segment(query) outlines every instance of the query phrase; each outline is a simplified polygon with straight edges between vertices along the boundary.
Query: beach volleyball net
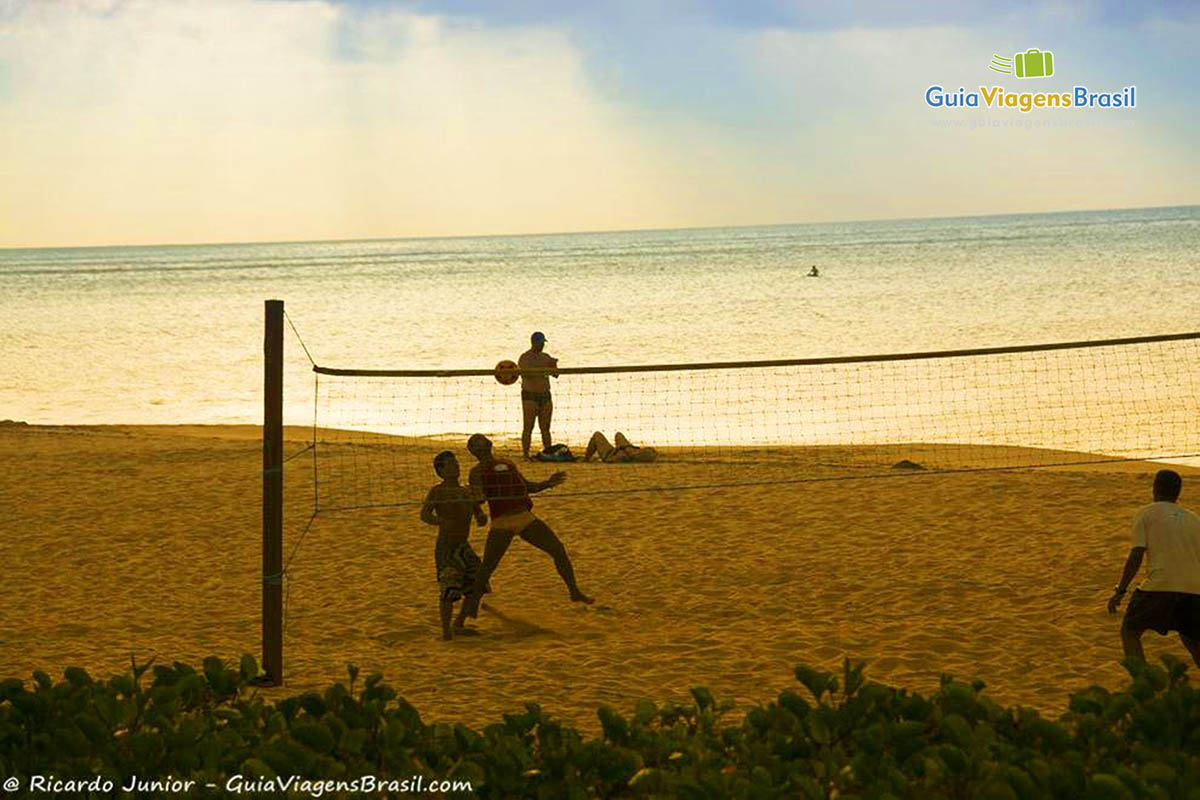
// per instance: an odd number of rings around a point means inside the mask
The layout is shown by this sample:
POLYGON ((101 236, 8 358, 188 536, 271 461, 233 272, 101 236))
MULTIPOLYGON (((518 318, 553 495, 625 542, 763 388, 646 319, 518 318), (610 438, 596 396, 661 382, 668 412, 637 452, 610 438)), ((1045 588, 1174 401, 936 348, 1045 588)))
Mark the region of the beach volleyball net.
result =
MULTIPOLYGON (((312 461, 315 511, 418 505, 437 478, 431 466, 434 455, 447 448, 458 455, 464 471, 474 462, 464 447, 469 434, 485 433, 535 481, 565 467, 571 479, 548 497, 747 486, 1152 459, 1187 461, 1200 455, 1200 333, 966 350, 720 363, 562 368, 552 381, 552 438, 581 459, 596 430, 613 443, 619 431, 635 445, 656 449, 651 463, 521 463, 522 402, 520 384, 502 385, 491 368, 449 370, 333 368, 312 363, 315 377, 312 461)), ((535 425, 531 453, 541 451, 542 439, 535 425)))

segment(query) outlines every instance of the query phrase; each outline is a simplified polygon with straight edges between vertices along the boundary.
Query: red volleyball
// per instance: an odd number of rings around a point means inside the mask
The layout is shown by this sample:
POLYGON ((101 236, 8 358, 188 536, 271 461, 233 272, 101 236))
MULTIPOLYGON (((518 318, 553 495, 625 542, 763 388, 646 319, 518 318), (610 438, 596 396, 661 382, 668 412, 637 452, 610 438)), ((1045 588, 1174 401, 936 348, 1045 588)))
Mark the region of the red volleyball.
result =
POLYGON ((496 380, 503 385, 510 385, 516 382, 519 377, 519 370, 517 364, 510 360, 505 359, 498 362, 494 369, 494 375, 496 380))

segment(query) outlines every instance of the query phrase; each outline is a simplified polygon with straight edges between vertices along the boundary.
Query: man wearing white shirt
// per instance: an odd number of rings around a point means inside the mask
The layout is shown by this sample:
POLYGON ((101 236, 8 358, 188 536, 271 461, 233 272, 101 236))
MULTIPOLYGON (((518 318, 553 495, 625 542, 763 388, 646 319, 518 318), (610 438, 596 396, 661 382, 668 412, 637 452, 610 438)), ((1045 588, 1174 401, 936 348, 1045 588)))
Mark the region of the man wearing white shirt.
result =
POLYGON ((1160 470, 1155 477, 1153 487, 1154 502, 1142 508, 1134 519, 1132 545, 1120 581, 1108 603, 1108 613, 1115 613, 1145 558, 1147 566, 1146 578, 1133 594, 1122 621, 1121 636, 1125 656, 1145 660, 1140 636, 1147 630, 1154 630, 1161 635, 1176 631, 1198 667, 1200 667, 1200 517, 1177 504, 1183 480, 1174 470, 1160 470))

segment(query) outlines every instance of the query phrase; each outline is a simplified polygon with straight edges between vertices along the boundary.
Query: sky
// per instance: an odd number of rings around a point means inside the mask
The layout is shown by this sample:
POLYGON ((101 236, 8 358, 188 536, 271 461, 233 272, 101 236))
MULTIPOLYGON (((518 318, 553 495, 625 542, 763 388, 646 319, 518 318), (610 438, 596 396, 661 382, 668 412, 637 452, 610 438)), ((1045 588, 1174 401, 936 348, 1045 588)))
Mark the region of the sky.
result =
POLYGON ((0 0, 0 247, 346 239, 768 224, 1200 204, 1200 91, 1193 80, 1200 60, 1200 7, 1193 3, 950 3, 615 0, 611 2, 375 0, 0 0), (924 97, 932 84, 953 92, 1000 85, 1007 92, 1111 92, 1137 86, 1133 109, 930 108, 924 97), (993 55, 1009 57, 1034 47, 1054 53, 1054 76, 1026 80, 987 69, 993 55))

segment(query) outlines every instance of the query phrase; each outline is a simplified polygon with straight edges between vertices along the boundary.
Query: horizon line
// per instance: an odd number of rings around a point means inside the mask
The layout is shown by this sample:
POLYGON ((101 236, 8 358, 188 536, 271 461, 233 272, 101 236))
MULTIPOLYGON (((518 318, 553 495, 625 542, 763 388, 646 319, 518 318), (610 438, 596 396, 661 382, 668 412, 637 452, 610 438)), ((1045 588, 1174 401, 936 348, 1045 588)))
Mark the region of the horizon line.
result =
POLYGON ((871 217, 810 222, 786 222, 725 225, 707 225, 610 229, 586 229, 513 233, 487 233, 414 235, 319 239, 218 241, 214 242, 165 242, 136 244, 126 243, 87 245, 56 245, 0 246, 0 252, 47 250, 84 250, 99 249, 236 246, 314 244, 341 244, 357 242, 372 242, 530 237, 713 230, 808 226, 879 222, 893 222, 951 220, 1011 216, 1028 216, 1115 211, 1134 211, 1200 207, 1200 203, 1185 204, 1064 209, 1049 211, 997 212, 977 214, 895 217, 871 217))

